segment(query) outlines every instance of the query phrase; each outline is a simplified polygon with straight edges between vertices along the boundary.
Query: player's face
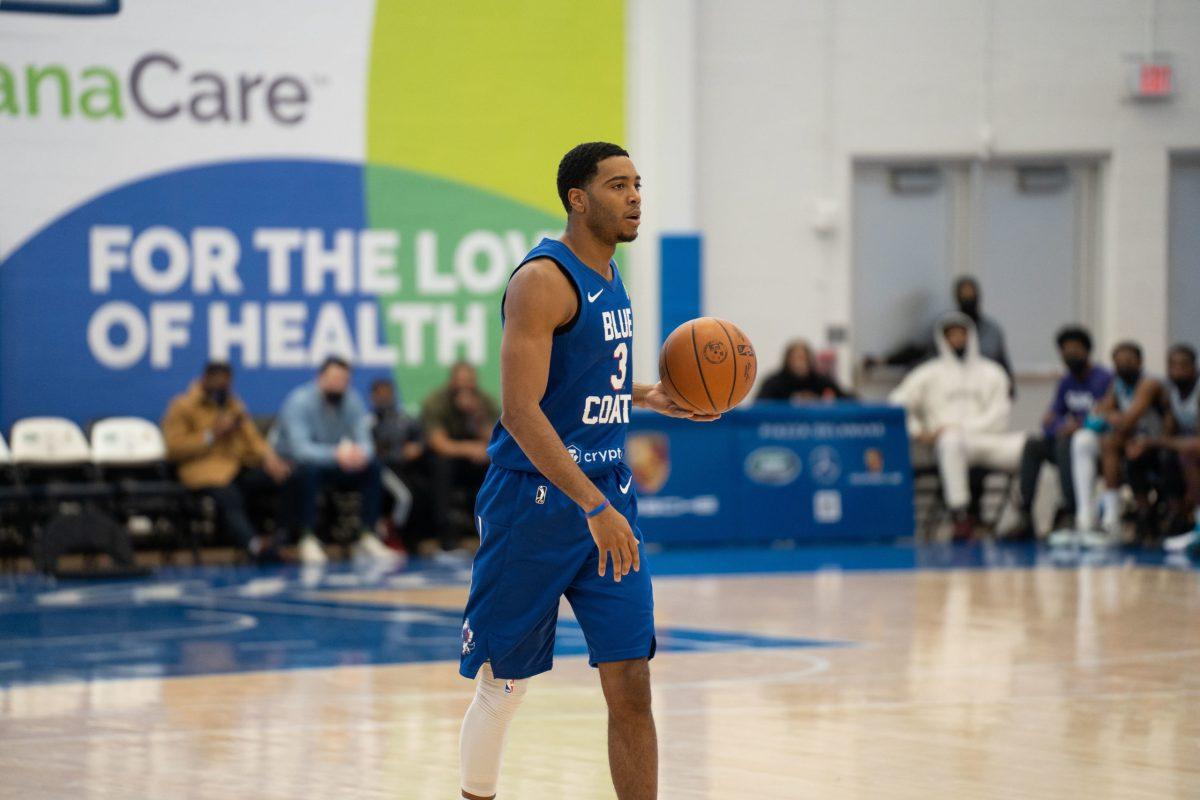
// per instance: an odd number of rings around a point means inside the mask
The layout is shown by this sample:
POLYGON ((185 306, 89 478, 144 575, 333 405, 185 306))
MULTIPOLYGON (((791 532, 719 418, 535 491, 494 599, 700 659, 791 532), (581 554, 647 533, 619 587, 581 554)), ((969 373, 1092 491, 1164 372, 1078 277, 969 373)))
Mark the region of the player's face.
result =
POLYGON ((953 325, 946 328, 944 332, 944 336, 947 343, 950 347, 956 351, 961 351, 966 347, 968 336, 965 328, 958 325, 953 325))
POLYGON ((1174 352, 1169 356, 1167 373, 1170 380, 1178 385, 1184 385, 1192 383, 1197 379, 1197 365, 1184 353, 1174 352))
POLYGON ((599 162, 596 176, 586 188, 587 204, 585 219, 589 229, 602 241, 613 244, 633 241, 637 237, 641 219, 641 181, 631 159, 624 156, 614 156, 599 162))

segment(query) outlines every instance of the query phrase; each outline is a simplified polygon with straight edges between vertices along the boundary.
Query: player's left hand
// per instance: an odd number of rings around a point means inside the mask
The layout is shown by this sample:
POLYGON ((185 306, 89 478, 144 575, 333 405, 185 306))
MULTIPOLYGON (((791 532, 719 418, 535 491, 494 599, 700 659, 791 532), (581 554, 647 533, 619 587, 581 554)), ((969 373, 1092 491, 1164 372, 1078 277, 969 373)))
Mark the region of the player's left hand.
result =
POLYGON ((647 392, 644 398, 645 407, 649 408, 661 414, 672 417, 683 418, 704 422, 713 421, 720 418, 721 414, 703 414, 686 409, 674 403, 662 388, 661 382, 653 385, 647 392))

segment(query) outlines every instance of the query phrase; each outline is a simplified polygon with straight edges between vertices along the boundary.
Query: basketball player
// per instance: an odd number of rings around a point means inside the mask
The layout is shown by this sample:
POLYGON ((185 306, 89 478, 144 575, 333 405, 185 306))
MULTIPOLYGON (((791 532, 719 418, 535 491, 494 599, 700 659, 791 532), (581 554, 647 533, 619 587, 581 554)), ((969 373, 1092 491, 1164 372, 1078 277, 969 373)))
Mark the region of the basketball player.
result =
POLYGON ((585 637, 591 666, 597 667, 608 708, 608 751, 612 778, 619 800, 650 800, 657 796, 657 743, 651 710, 648 661, 656 650, 650 577, 642 562, 632 472, 623 459, 630 407, 646 407, 670 416, 706 421, 717 417, 693 414, 672 403, 659 386, 632 383, 632 318, 630 301, 613 258, 616 244, 636 239, 641 215, 640 179, 627 152, 616 145, 596 142, 578 145, 562 158, 556 187, 569 219, 562 240, 542 239, 511 275, 502 304, 501 382, 503 411, 487 449, 492 462, 475 504, 481 544, 474 561, 471 586, 462 628, 461 675, 478 679, 475 697, 466 714, 460 737, 462 796, 474 800, 494 798, 506 731, 526 692, 529 678, 550 669, 560 597, 566 595, 585 637))
POLYGON ((1119 544, 1122 513, 1120 491, 1123 475, 1127 476, 1138 506, 1138 537, 1143 538, 1150 534, 1153 510, 1149 502, 1150 476, 1158 453, 1139 448, 1135 458, 1126 458, 1126 447, 1133 441, 1161 436, 1164 429, 1164 411, 1167 401, 1161 381, 1144 374, 1142 348, 1131 340, 1118 343, 1112 350, 1115 377, 1108 391, 1089 416, 1084 427, 1074 433, 1071 443, 1072 467, 1076 499, 1076 529, 1072 531, 1056 531, 1050 538, 1051 545, 1080 543, 1086 546, 1104 547, 1119 544), (1102 500, 1102 535, 1096 532, 1094 489, 1097 461, 1106 485, 1102 500))

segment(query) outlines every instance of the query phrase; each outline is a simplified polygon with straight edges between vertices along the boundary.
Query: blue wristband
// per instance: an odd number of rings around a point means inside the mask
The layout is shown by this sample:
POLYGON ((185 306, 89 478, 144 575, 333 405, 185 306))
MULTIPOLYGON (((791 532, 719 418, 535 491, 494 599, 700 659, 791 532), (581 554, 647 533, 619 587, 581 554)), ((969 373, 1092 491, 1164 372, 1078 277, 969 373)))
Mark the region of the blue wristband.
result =
POLYGON ((609 502, 606 498, 600 505, 590 511, 586 512, 586 517, 590 519, 600 514, 603 510, 609 506, 609 502))

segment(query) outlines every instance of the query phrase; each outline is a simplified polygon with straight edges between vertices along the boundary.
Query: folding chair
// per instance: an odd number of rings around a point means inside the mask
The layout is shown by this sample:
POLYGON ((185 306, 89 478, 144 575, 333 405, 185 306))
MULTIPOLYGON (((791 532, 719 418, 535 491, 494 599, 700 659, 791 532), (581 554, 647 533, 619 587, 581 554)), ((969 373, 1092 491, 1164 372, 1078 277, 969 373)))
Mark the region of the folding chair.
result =
POLYGON ((17 478, 30 495, 27 507, 34 560, 42 571, 54 571, 58 556, 70 550, 81 550, 88 553, 107 552, 118 565, 132 566, 132 554, 127 537, 113 533, 110 512, 114 490, 99 479, 88 442, 79 426, 67 419, 56 417, 32 417, 18 421, 12 428, 11 455, 17 478))
POLYGON ((153 531, 168 534, 157 538, 166 561, 181 541, 186 536, 195 562, 199 563, 199 549, 197 539, 189 523, 191 500, 190 494, 171 477, 171 469, 166 459, 166 445, 160 430, 153 422, 135 417, 110 417, 94 423, 91 429, 92 459, 101 477, 115 488, 114 513, 133 531, 130 521, 140 518, 150 519, 153 531))
POLYGON ((0 435, 0 562, 15 568, 17 558, 28 548, 27 530, 28 522, 27 512, 30 500, 29 491, 22 485, 12 460, 11 453, 2 435, 0 435))

